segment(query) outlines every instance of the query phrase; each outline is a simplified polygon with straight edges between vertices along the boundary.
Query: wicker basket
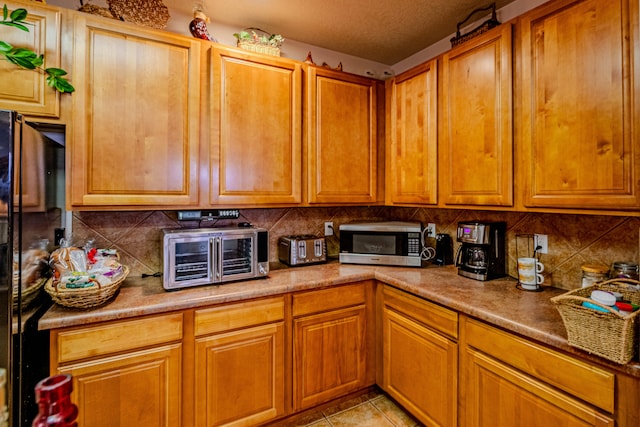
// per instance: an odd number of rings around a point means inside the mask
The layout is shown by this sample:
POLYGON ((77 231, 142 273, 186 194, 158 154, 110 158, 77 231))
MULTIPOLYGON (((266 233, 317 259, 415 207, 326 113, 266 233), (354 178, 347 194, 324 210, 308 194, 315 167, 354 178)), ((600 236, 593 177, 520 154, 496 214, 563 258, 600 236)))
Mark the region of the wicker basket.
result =
MULTIPOLYGON (((280 46, 266 43, 260 41, 252 38, 248 40, 244 39, 238 39, 237 44, 239 48, 253 52, 275 56, 281 56, 280 46)), ((265 31, 258 28, 253 27, 249 27, 244 29, 243 31, 250 31, 256 36, 264 37, 268 39, 273 35, 265 31)))
POLYGON ((569 345, 621 364, 627 363, 633 359, 638 348, 638 317, 640 310, 627 315, 622 314, 615 310, 591 300, 589 296, 593 290, 599 290, 622 293, 624 300, 629 301, 634 304, 640 304, 640 282, 629 279, 612 279, 583 288, 576 289, 551 299, 560 313, 567 331, 569 345), (598 311, 582 306, 585 301, 601 307, 605 312, 598 311))
MULTIPOLYGON (((48 279, 46 278, 40 278, 33 284, 29 286, 21 292, 21 300, 20 302, 22 311, 28 308, 33 301, 39 296, 41 290, 48 279)), ((17 286, 14 286, 12 294, 12 301, 13 311, 16 312, 18 311, 18 305, 17 286)))
POLYGON ((264 54, 275 56, 280 56, 280 48, 268 45, 261 44, 255 43, 248 41, 238 41, 237 46, 245 50, 254 52, 264 54))
POLYGON ((108 8, 103 7, 90 4, 84 4, 77 10, 79 11, 108 18, 115 19, 114 15, 111 12, 108 8))
POLYGON ((67 307, 84 309, 98 306, 103 304, 113 297, 118 290, 121 284, 126 278, 129 273, 129 268, 123 265, 123 273, 117 280, 107 285, 88 288, 79 288, 75 289, 59 288, 54 286, 53 279, 48 280, 45 285, 45 291, 51 296, 53 301, 58 304, 67 307))
POLYGON ((170 18, 170 14, 168 8, 163 4, 162 0, 107 0, 110 11, 114 17, 123 21, 142 25, 154 28, 163 29, 166 27, 167 23, 170 18))

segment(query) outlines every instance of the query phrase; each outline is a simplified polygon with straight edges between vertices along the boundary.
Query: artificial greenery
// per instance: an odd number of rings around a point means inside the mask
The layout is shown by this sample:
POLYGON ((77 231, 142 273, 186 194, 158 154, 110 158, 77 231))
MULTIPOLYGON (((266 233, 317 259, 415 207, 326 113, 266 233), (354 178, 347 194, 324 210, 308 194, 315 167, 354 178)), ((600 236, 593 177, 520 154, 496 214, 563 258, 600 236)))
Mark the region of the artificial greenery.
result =
MULTIPOLYGON (((0 40, 0 55, 3 55, 10 62, 22 68, 44 72, 47 76, 46 81, 49 86, 62 93, 70 93, 75 91, 75 89, 64 76, 68 74, 65 70, 58 68, 43 68, 44 58, 43 54, 38 55, 34 51, 24 48, 14 47, 10 44, 0 40)), ((2 21, 0 21, 0 25, 14 27, 27 32, 29 31, 26 20, 28 13, 26 9, 20 8, 9 13, 6 3, 3 8, 2 21)))

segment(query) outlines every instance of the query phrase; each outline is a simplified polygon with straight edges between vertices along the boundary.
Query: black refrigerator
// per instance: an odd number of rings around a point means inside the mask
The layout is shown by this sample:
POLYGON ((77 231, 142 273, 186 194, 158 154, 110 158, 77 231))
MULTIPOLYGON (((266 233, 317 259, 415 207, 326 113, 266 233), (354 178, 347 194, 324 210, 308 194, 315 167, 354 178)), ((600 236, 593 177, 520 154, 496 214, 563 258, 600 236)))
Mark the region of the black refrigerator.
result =
POLYGON ((71 220, 64 206, 64 127, 54 123, 31 122, 15 111, 0 110, 0 359, 0 424, 15 427, 29 426, 37 413, 34 392, 35 383, 48 376, 48 355, 49 341, 48 334, 38 331, 38 320, 52 304, 42 285, 49 276, 48 255, 66 234, 65 225, 71 220))

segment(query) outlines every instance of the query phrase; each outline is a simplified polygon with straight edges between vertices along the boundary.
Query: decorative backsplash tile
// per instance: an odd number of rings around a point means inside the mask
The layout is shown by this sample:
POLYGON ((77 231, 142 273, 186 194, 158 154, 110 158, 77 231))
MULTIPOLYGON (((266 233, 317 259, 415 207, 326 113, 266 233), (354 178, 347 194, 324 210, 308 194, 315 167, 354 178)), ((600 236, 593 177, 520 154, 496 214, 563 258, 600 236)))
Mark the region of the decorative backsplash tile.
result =
MULTIPOLYGON (((507 221, 508 268, 509 274, 515 277, 516 234, 548 234, 549 253, 541 255, 541 260, 545 265, 545 283, 567 289, 580 287, 581 265, 589 263, 601 263, 610 265, 615 261, 639 261, 640 218, 590 215, 573 215, 421 208, 374 207, 313 207, 308 208, 258 209, 242 209, 240 219, 270 230, 270 261, 278 262, 277 247, 278 238, 283 235, 308 233, 322 235, 325 221, 332 221, 337 232, 340 224, 355 221, 401 220, 406 221, 434 222, 438 233, 449 233, 454 242, 458 221, 507 221)), ((97 247, 114 248, 121 252, 122 262, 130 266, 132 275, 151 274, 162 270, 162 229, 185 226, 198 227, 198 222, 178 223, 176 211, 143 211, 139 212, 74 212, 73 229, 73 244, 82 245, 88 239, 94 239, 97 247)), ((336 235, 326 238, 329 256, 337 257, 339 250, 339 241, 336 235)), ((215 226, 232 225, 239 221, 219 221, 215 226)), ((201 226, 213 226, 212 222, 201 226)))

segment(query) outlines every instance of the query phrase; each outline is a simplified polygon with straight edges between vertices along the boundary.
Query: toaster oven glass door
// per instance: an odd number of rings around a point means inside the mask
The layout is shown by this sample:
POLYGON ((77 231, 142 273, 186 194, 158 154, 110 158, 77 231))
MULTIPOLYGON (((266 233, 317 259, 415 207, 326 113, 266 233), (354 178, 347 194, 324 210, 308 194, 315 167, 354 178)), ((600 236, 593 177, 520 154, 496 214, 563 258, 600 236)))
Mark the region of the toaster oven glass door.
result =
POLYGON ((223 235, 216 238, 217 253, 216 268, 216 281, 225 281, 238 280, 255 277, 254 273, 255 269, 253 253, 255 249, 255 235, 251 233, 239 235, 223 235))
POLYGON ((209 238, 202 236, 192 238, 181 238, 173 239, 171 246, 175 253, 169 258, 174 260, 171 272, 171 281, 182 286, 193 286, 212 282, 211 256, 212 246, 209 238))

